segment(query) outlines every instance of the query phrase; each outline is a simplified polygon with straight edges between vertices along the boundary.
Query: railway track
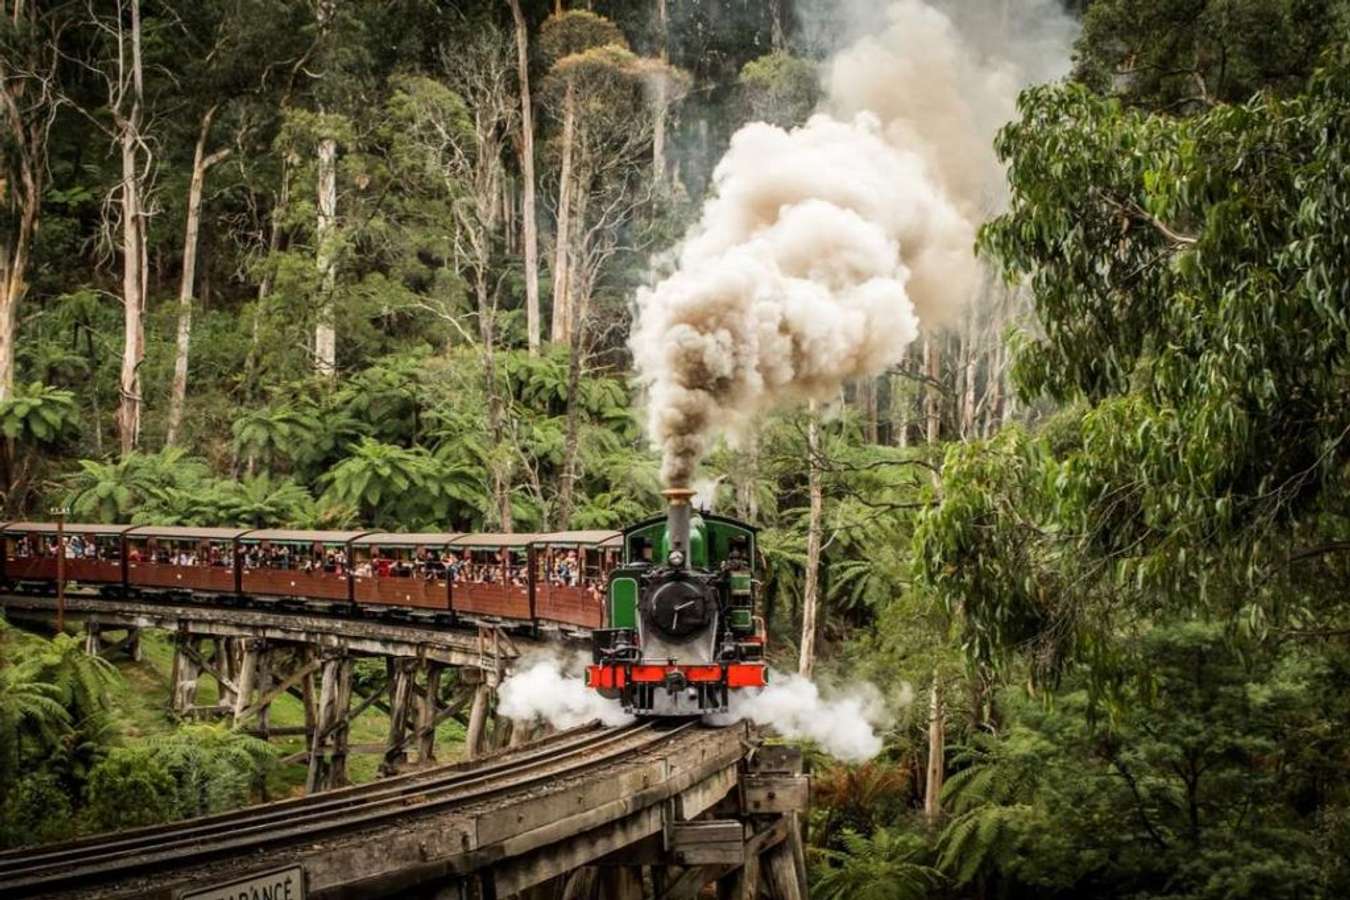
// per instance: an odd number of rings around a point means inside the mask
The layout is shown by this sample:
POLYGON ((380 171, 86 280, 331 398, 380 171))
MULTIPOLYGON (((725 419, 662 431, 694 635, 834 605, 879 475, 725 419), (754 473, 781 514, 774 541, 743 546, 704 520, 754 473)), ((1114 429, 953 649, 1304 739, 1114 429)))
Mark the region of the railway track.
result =
POLYGON ((166 825, 137 829, 44 848, 0 853, 0 897, 33 896, 78 888, 87 889, 169 869, 199 865, 215 859, 304 842, 489 799, 609 765, 698 726, 691 722, 673 725, 649 722, 616 728, 583 727, 558 734, 542 742, 473 763, 449 766, 307 797, 166 825))

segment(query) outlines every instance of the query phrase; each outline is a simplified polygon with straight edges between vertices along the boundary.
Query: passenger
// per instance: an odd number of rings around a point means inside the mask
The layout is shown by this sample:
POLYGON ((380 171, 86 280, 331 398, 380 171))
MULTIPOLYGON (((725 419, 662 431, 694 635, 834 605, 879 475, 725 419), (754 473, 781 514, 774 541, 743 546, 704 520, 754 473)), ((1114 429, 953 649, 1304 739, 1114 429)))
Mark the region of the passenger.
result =
POLYGON ((369 561, 361 561, 356 567, 353 574, 357 577, 370 577, 372 574, 372 567, 369 561))
POLYGON ((376 559, 374 564, 376 572, 379 577, 389 577, 392 566, 392 561, 381 554, 376 559))

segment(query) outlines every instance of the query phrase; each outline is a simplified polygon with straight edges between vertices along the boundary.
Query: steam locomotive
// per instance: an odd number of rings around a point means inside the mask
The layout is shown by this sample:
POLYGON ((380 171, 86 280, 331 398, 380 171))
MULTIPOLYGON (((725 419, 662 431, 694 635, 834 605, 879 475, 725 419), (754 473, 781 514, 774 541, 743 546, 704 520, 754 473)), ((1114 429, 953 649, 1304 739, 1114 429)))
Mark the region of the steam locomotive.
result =
POLYGON ((621 700, 626 711, 640 716, 698 716, 728 711, 732 690, 764 687, 767 683, 763 621, 754 614, 755 529, 743 523, 716 515, 693 513, 693 490, 667 490, 668 514, 634 526, 624 531, 624 563, 611 573, 608 590, 607 628, 593 630, 593 663, 587 670, 587 684, 604 696, 621 700))

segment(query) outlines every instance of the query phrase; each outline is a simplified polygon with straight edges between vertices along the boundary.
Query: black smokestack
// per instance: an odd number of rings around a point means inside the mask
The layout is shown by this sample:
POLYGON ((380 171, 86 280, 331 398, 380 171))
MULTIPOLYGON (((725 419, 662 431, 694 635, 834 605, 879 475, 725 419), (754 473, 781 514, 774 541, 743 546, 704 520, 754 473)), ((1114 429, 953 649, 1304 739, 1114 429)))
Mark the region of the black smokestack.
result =
POLYGON ((662 492, 668 501, 667 522, 670 554, 680 553, 680 562, 677 568, 687 568, 689 564, 691 504, 695 491, 685 488, 673 488, 662 492))

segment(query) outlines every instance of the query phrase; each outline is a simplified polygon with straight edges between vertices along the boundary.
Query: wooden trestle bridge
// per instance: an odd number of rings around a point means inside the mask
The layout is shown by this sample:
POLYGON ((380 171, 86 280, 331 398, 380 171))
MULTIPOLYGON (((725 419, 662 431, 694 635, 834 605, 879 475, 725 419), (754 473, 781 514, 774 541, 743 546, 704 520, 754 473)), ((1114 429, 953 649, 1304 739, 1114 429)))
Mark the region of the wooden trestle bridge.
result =
MULTIPOLYGON (((526 724, 493 719, 491 694, 517 658, 545 640, 479 622, 471 629, 281 610, 148 602, 74 594, 65 600, 69 617, 83 621, 89 653, 137 652, 141 628, 164 629, 175 636, 171 703, 181 716, 220 717, 263 737, 304 735, 308 796, 201 819, 0 854, 0 897, 289 898, 546 898, 622 900, 691 898, 714 882, 721 898, 795 900, 805 896, 805 864, 799 823, 810 793, 798 753, 764 744, 742 725, 714 729, 691 723, 643 723, 612 730, 593 726, 540 736, 526 724), (466 722, 468 763, 436 765, 435 729, 450 716, 466 722), (387 740, 369 748, 348 743, 350 722, 373 704, 389 712, 387 740), (351 752, 380 752, 383 779, 347 788, 346 761, 351 752), (304 701, 304 728, 277 728, 269 723, 269 705, 288 692, 304 701), (352 679, 355 660, 362 657, 383 657, 387 681, 363 695, 352 679), (197 683, 204 677, 218 682, 218 704, 197 704, 197 683)), ((0 608, 10 620, 50 618, 56 609, 53 597, 5 595, 0 608)))

